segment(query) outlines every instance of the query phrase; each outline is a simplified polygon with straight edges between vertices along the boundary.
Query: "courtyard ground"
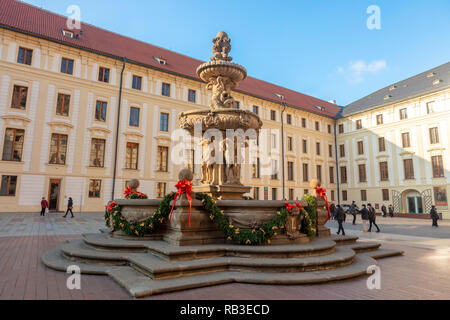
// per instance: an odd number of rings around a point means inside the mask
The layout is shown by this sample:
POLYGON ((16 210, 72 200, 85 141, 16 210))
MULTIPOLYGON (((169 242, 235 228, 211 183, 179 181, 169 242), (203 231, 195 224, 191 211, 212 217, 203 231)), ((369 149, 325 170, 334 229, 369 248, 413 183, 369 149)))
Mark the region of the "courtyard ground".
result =
MULTIPOLYGON (((450 221, 440 221, 440 229, 432 229, 430 221, 395 218, 391 219, 378 218, 378 222, 382 230, 380 234, 362 234, 360 220, 357 226, 352 226, 348 220, 345 226, 348 235, 357 235, 364 241, 380 241, 384 248, 404 250, 405 256, 380 260, 382 286, 381 290, 368 290, 366 286, 367 277, 351 280, 320 285, 294 286, 283 286, 232 284, 191 290, 150 297, 151 300, 263 300, 268 299, 281 300, 300 299, 304 300, 341 299, 347 300, 370 299, 450 299, 450 221)), ((36 214, 0 214, 0 300, 19 299, 55 299, 86 300, 97 299, 118 300, 132 299, 120 286, 106 276, 82 276, 81 290, 69 291, 66 286, 67 274, 48 269, 41 263, 41 256, 47 251, 60 246, 68 239, 77 238, 83 233, 94 233, 104 226, 102 214, 82 214, 73 219, 63 219, 61 214, 50 214, 43 218, 36 214)), ((337 231, 335 222, 328 222, 333 232, 337 231)))

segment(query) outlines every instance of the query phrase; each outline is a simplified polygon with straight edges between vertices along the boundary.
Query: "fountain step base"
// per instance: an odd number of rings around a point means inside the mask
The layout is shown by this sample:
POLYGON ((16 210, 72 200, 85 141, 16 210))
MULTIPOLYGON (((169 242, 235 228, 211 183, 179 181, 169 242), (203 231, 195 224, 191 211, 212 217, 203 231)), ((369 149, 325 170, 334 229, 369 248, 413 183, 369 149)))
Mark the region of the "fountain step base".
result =
POLYGON ((341 237, 318 239, 306 244, 282 246, 258 246, 212 245, 188 247, 173 246, 163 241, 140 240, 127 240, 111 237, 107 234, 87 234, 82 239, 70 240, 60 248, 46 253, 42 259, 45 265, 55 270, 65 272, 70 265, 78 265, 83 274, 108 275, 135 297, 143 297, 157 294, 234 282, 260 284, 313 284, 353 278, 366 274, 367 267, 376 264, 375 260, 404 254, 398 251, 380 250, 380 244, 368 242, 357 242, 357 238, 341 237))

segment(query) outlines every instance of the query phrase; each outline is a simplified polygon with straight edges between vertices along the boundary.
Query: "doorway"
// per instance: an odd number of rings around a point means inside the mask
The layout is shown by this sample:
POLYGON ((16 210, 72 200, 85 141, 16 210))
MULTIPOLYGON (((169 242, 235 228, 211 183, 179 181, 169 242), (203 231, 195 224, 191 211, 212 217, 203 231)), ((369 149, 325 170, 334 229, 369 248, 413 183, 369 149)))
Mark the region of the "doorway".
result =
POLYGON ((54 212, 59 210, 60 194, 61 180, 59 179, 51 179, 49 183, 49 193, 48 197, 49 201, 49 211, 53 211, 54 212))
POLYGON ((421 214, 423 213, 423 209, 422 198, 417 196, 411 196, 407 198, 408 208, 408 212, 411 213, 417 214, 421 214))

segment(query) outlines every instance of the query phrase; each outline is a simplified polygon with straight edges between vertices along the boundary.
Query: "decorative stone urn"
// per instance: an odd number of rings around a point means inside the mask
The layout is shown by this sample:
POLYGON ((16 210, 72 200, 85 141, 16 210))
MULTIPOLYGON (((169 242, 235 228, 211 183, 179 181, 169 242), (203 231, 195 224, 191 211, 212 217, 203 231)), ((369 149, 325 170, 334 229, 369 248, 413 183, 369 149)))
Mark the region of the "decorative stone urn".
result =
POLYGON ((313 195, 316 197, 317 201, 317 222, 318 228, 317 232, 319 237, 327 237, 331 236, 331 232, 330 229, 325 226, 328 220, 328 210, 326 200, 322 197, 319 196, 316 191, 317 187, 321 187, 320 181, 313 179, 310 184, 310 185, 313 190, 313 195))
POLYGON ((211 194, 213 198, 221 200, 241 200, 244 194, 250 192, 251 187, 244 186, 241 182, 241 167, 243 163, 243 155, 249 138, 256 140, 263 123, 257 115, 249 111, 236 109, 236 103, 231 93, 238 83, 247 77, 247 70, 242 66, 231 62, 232 58, 228 56, 231 49, 230 39, 225 32, 220 32, 214 40, 213 52, 214 56, 211 61, 201 65, 197 68, 197 73, 202 80, 208 83, 207 89, 213 91, 210 103, 210 110, 196 110, 182 113, 179 117, 180 127, 189 131, 192 136, 197 133, 197 128, 201 127, 202 165, 201 186, 196 186, 193 191, 211 194))

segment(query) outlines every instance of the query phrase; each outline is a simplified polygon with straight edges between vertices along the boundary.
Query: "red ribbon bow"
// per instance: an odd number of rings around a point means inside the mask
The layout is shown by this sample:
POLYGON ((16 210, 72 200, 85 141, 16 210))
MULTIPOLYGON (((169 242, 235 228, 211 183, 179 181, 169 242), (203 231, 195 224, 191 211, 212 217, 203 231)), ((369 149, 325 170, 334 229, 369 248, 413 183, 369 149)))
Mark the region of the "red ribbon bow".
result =
POLYGON ((192 197, 191 198, 192 190, 192 186, 191 181, 185 180, 183 180, 178 182, 175 186, 178 190, 174 197, 174 200, 172 208, 170 215, 169 221, 171 221, 174 209, 176 204, 177 198, 183 194, 186 194, 189 204, 189 228, 191 225, 191 217, 192 197))
POLYGON ((328 198, 326 194, 326 189, 319 187, 316 188, 316 192, 319 198, 320 197, 321 197, 325 199, 327 205, 328 215, 328 220, 326 221, 329 221, 331 217, 330 204, 328 198))
POLYGON ((291 212, 292 214, 292 209, 296 207, 295 206, 290 204, 287 202, 285 204, 286 208, 290 214, 291 212))
POLYGON ((126 197, 127 197, 133 194, 134 194, 134 192, 129 185, 124 191, 125 198, 126 197))
POLYGON ((302 210, 303 207, 300 203, 296 202, 295 204, 299 210, 302 210))
POLYGON ((109 212, 111 212, 116 205, 116 202, 112 201, 114 202, 111 202, 108 209, 109 209, 109 212))

